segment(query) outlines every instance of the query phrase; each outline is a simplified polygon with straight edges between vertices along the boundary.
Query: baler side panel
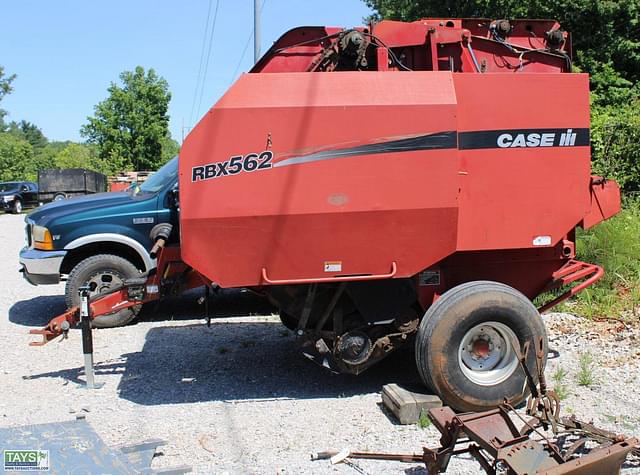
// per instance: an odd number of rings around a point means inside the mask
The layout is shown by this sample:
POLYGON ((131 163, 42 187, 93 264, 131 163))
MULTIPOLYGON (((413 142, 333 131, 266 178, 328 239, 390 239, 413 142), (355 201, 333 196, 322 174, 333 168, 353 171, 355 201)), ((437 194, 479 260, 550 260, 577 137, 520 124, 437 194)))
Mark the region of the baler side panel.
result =
POLYGON ((414 73, 410 75, 364 72, 326 74, 272 74, 243 76, 207 115, 185 141, 180 159, 181 222, 183 260, 223 287, 264 285, 260 272, 266 268, 271 279, 306 279, 358 274, 388 274, 394 261, 397 265, 397 277, 409 277, 455 251, 457 218, 458 166, 455 145, 455 98, 451 73, 414 73), (272 168, 192 182, 192 168, 267 149, 273 153, 272 168), (326 263, 340 263, 326 270, 326 263))
POLYGON ((590 200, 590 149, 588 140, 589 114, 588 79, 586 75, 572 74, 520 74, 508 75, 494 74, 470 75, 456 74, 454 78, 458 103, 458 123, 459 137, 470 131, 494 131, 493 142, 482 149, 472 145, 459 151, 461 182, 458 243, 458 250, 516 249, 555 245, 580 222, 589 208, 590 200), (529 139, 528 135, 543 130, 554 130, 554 146, 529 146, 499 147, 496 140, 503 132, 511 134, 500 143, 521 145, 529 139), (570 130, 580 134, 575 146, 557 146, 562 134, 570 130))

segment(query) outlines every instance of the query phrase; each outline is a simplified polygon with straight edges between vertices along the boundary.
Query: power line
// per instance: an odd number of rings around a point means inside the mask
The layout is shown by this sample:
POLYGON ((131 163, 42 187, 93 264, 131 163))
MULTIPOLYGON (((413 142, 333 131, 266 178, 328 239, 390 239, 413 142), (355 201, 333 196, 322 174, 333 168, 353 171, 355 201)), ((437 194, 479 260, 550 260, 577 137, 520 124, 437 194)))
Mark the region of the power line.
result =
POLYGON ((247 50, 252 38, 253 38, 253 28, 246 42, 239 60, 232 76, 231 83, 235 80, 236 77, 247 50))
POLYGON ((209 61, 210 61, 211 51, 218 12, 219 6, 219 0, 216 0, 216 5, 210 34, 209 43, 206 59, 203 77, 201 85, 200 95, 198 103, 198 107, 197 112, 199 117, 201 107, 202 99, 207 77, 209 61))
MULTIPOLYGON (((236 79, 239 70, 243 60, 245 56, 254 34, 253 28, 251 30, 246 42, 239 60, 235 68, 230 84, 236 79)), ((267 0, 263 0, 260 9, 260 15, 261 15, 265 5, 266 1, 267 0)))
POLYGON ((204 60, 204 54, 206 46, 206 41, 208 36, 209 24, 212 6, 212 0, 209 0, 208 10, 206 19, 204 32, 202 41, 200 59, 197 77, 196 80, 196 85, 194 91, 192 104, 189 123, 193 123, 193 118, 195 107, 196 99, 198 95, 198 90, 200 86, 200 81, 202 73, 202 69, 204 60))

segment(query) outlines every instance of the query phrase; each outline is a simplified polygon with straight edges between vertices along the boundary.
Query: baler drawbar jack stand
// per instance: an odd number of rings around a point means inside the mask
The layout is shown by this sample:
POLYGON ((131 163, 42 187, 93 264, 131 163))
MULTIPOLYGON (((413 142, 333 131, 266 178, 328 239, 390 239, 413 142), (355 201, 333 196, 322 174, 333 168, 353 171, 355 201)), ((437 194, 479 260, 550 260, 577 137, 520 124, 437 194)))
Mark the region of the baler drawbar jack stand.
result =
POLYGON ((100 389, 105 383, 96 383, 94 371, 93 346, 89 297, 91 289, 89 286, 81 286, 79 290, 81 300, 80 313, 80 323, 82 334, 82 343, 84 359, 85 376, 86 380, 85 387, 88 389, 100 389))

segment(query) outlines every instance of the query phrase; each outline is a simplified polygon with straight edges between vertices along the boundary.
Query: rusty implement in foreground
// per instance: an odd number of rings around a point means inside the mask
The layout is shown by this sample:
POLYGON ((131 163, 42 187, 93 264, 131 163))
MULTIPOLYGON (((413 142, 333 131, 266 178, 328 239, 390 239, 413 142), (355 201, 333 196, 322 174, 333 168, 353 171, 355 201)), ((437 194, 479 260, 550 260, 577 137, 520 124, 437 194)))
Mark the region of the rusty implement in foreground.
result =
POLYGON ((430 475, 446 471, 452 456, 468 453, 476 459, 487 474, 528 475, 565 475, 618 474, 629 452, 640 458, 640 442, 637 438, 624 436, 598 428, 591 424, 579 421, 574 417, 560 417, 560 402, 553 390, 547 390, 543 370, 543 343, 540 339, 536 344, 536 361, 538 369, 538 385, 525 363, 530 344, 525 343, 522 354, 518 349, 518 357, 531 393, 526 406, 526 418, 518 413, 508 400, 494 410, 457 414, 449 407, 433 408, 428 411, 428 417, 441 434, 440 447, 433 449, 425 447, 422 454, 403 454, 326 451, 311 456, 317 460, 331 458, 332 463, 338 463, 349 459, 368 459, 407 462, 424 462, 430 475), (516 428, 515 419, 523 423, 520 429, 516 428), (552 438, 544 434, 550 429, 553 434, 552 438))

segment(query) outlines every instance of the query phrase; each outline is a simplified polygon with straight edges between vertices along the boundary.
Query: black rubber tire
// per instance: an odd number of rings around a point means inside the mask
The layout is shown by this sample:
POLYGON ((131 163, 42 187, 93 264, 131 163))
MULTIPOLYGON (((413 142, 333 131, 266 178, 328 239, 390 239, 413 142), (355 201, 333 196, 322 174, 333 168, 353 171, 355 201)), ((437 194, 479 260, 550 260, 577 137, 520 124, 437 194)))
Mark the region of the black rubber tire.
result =
POLYGON ((546 365, 548 344, 545 326, 539 313, 530 300, 516 289, 500 283, 488 281, 473 281, 455 287, 446 292, 427 310, 417 332, 415 354, 417 368, 423 382, 443 400, 444 404, 462 412, 481 411, 498 406, 506 397, 513 406, 521 404, 529 392, 526 387, 524 371, 518 366, 508 379, 491 386, 479 385, 469 379, 460 369, 458 355, 459 346, 465 334, 473 327, 483 322, 494 321, 504 324, 512 330, 522 346, 527 340, 531 343, 527 358, 527 366, 534 377, 537 373, 535 358, 535 341, 542 336, 544 357, 543 364, 546 365))
POLYGON ((16 198, 14 201, 12 208, 12 213, 15 214, 19 214, 22 212, 23 208, 21 200, 16 198))
MULTIPOLYGON (((140 271, 129 261, 119 256, 108 254, 101 254, 84 259, 75 266, 71 272, 67 281, 65 289, 65 298, 67 307, 78 306, 80 302, 80 298, 78 292, 78 288, 89 282, 92 277, 98 274, 111 274, 123 280, 140 276, 140 271)), ((129 323, 137 316, 141 306, 140 305, 124 309, 118 312, 97 317, 92 322, 93 328, 110 328, 123 326, 129 323)), ((91 296, 98 295, 102 292, 94 292, 91 296)))

